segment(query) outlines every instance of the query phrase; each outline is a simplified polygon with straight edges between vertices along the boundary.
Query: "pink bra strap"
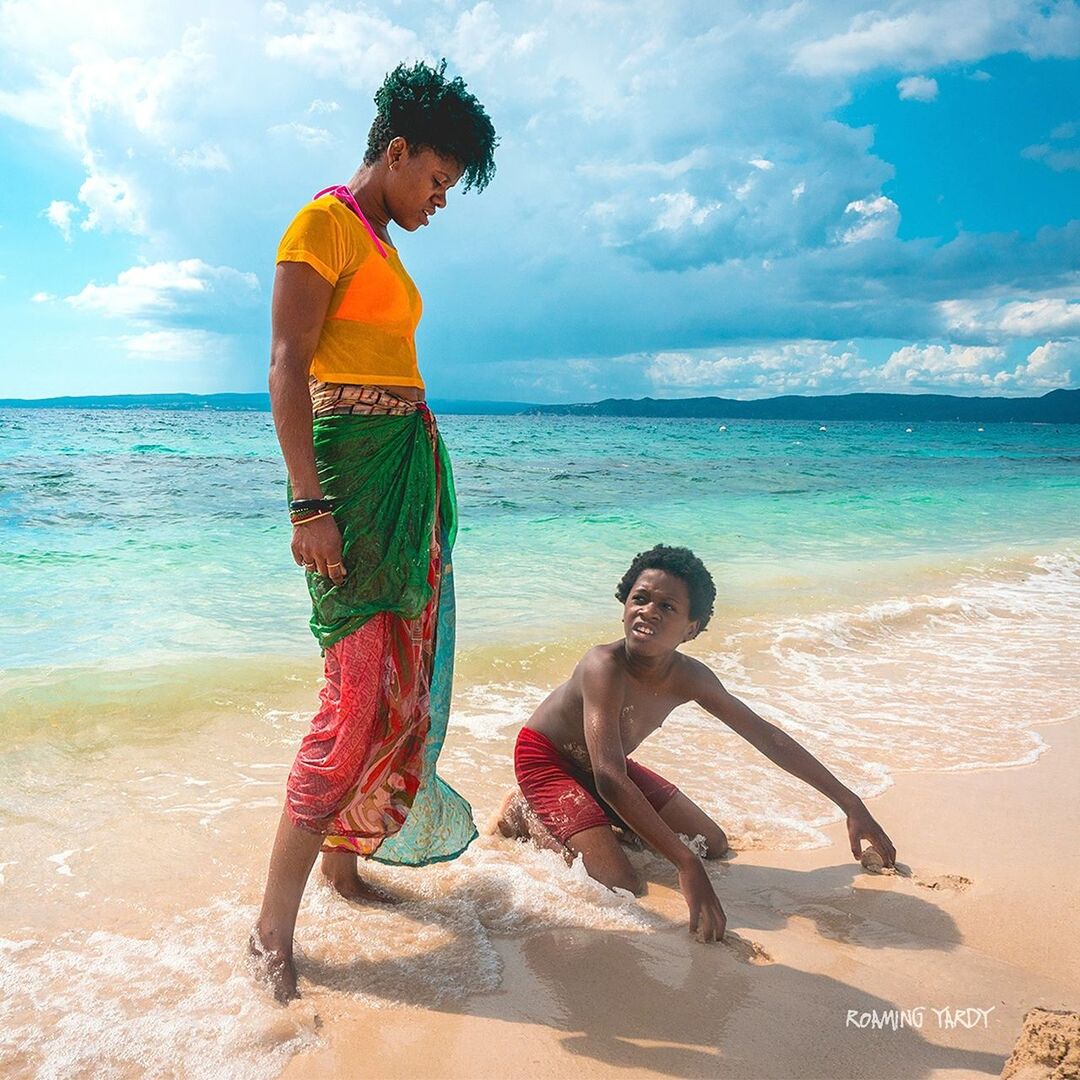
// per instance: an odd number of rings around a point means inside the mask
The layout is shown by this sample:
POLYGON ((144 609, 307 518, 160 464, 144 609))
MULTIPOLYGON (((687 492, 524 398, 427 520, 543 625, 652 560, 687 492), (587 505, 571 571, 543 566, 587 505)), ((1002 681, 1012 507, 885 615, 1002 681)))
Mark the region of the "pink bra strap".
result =
POLYGON ((381 256, 387 258, 387 251, 363 213, 349 188, 344 185, 336 185, 323 189, 312 198, 317 199, 326 194, 331 194, 347 205, 357 216, 367 230, 381 256))

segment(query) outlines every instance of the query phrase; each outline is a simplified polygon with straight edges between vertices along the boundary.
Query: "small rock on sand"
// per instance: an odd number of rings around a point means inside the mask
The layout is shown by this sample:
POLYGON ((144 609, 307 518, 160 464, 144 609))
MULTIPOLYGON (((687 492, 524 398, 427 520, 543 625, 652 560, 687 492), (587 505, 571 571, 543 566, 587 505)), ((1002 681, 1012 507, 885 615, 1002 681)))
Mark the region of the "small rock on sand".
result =
POLYGON ((1001 1074, 1001 1080, 1074 1080, 1080 1076, 1080 1013, 1033 1008, 1025 1016, 1021 1033, 1001 1074))
POLYGON ((877 851, 872 848, 867 848, 861 853, 860 860, 862 867, 871 873, 880 874, 884 871, 884 864, 881 856, 877 851))

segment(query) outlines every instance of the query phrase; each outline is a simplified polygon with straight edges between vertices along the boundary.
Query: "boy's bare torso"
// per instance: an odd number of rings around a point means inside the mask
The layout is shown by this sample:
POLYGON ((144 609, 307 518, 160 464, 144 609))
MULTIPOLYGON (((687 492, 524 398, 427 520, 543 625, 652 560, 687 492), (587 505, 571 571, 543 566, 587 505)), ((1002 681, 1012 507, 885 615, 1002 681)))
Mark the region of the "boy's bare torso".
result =
POLYGON ((648 735, 659 729, 672 710, 690 700, 691 668, 699 662, 676 653, 670 666, 662 677, 638 677, 628 669, 623 641, 595 647, 578 665, 569 679, 550 694, 537 709, 525 726, 546 736, 572 764, 583 770, 592 771, 585 735, 584 697, 582 686, 582 667, 590 657, 600 653, 609 663, 622 700, 619 709, 619 724, 624 754, 629 756, 648 735))

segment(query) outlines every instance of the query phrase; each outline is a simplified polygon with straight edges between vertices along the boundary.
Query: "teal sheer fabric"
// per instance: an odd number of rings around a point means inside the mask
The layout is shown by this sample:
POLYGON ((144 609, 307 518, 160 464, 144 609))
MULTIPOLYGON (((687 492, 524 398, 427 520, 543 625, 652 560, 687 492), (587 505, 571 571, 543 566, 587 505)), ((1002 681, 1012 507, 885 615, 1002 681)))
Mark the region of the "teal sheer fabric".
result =
POLYGON ((402 830, 385 840, 371 857, 379 862, 415 866, 453 859, 460 855, 478 835, 469 803, 436 774, 436 764, 446 736, 451 702, 456 631, 456 610, 450 536, 443 532, 444 555, 430 696, 431 722, 425 749, 421 784, 402 830))

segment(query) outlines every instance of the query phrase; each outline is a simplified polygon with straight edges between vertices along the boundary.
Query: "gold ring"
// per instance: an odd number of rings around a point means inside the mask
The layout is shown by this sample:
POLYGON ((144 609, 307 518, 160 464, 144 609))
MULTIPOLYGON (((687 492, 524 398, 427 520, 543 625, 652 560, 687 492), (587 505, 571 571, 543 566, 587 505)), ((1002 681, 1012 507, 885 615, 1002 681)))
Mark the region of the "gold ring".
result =
POLYGON ((339 567, 343 566, 343 564, 339 562, 334 563, 328 564, 328 569, 335 567, 339 567))
POLYGON ((317 564, 308 564, 304 563, 304 569, 308 571, 312 571, 317 569, 317 564))

